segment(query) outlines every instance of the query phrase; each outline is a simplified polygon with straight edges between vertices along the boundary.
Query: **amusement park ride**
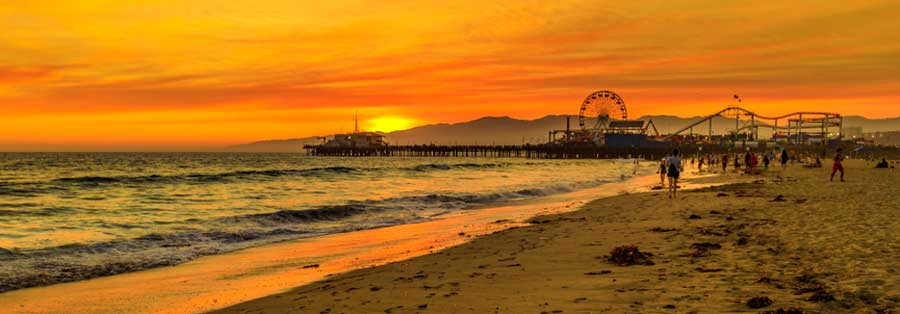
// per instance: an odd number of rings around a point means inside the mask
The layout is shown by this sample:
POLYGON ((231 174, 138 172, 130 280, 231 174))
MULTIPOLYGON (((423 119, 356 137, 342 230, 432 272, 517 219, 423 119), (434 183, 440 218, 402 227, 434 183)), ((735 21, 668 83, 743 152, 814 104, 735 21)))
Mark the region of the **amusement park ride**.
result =
POLYGON ((558 144, 592 144, 599 145, 610 144, 617 140, 631 140, 642 137, 646 138, 648 132, 652 130, 654 136, 659 136, 658 132, 652 121, 634 120, 627 120, 627 108, 622 97, 612 91, 602 90, 588 95, 581 104, 578 117, 579 128, 573 130, 570 126, 570 117, 567 117, 566 130, 554 130, 549 132, 550 142, 558 144))
POLYGON ((698 138, 694 132, 695 128, 700 129, 704 123, 708 124, 708 133, 704 137, 701 133, 699 138, 710 138, 714 137, 712 129, 713 120, 718 117, 735 120, 735 126, 730 135, 734 141, 741 139, 749 141, 765 140, 760 135, 760 129, 771 130, 769 139, 778 142, 786 142, 792 144, 815 144, 826 143, 831 140, 838 140, 842 138, 843 119, 840 114, 823 112, 798 112, 772 117, 759 115, 742 107, 729 107, 706 117, 666 136, 662 140, 671 140, 688 132, 688 138, 698 138))
MULTIPOLYGON (((612 91, 602 90, 589 94, 581 104, 578 117, 578 129, 571 129, 570 120, 567 116, 567 128, 563 130, 554 130, 549 132, 549 144, 566 145, 590 144, 604 146, 655 146, 660 143, 683 143, 730 144, 735 145, 739 142, 744 144, 770 141, 795 145, 824 144, 842 139, 843 118, 839 113, 817 112, 797 112, 779 116, 764 116, 740 107, 729 107, 705 117, 668 135, 660 136, 652 120, 628 120, 626 105, 622 97, 612 91), (734 127, 727 135, 718 135, 713 133, 713 120, 734 121, 734 127), (760 136, 761 129, 770 136, 760 136)), ((736 94, 735 100, 742 101, 736 94)))

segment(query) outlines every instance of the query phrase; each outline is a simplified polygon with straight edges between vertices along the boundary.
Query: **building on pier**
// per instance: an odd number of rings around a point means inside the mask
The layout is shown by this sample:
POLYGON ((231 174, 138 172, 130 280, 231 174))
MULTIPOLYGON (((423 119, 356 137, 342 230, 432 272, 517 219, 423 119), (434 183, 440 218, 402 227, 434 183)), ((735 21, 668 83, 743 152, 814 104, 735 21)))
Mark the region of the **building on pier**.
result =
POLYGON ((347 134, 336 134, 320 146, 328 149, 341 151, 342 150, 351 150, 372 151, 383 150, 389 145, 385 139, 385 134, 378 132, 360 132, 359 127, 358 114, 354 116, 354 132, 347 134))
POLYGON ((329 140, 322 145, 323 147, 332 148, 354 148, 367 149, 372 148, 376 149, 380 148, 384 148, 388 146, 388 144, 385 139, 385 135, 379 132, 355 132, 348 134, 336 134, 329 140))

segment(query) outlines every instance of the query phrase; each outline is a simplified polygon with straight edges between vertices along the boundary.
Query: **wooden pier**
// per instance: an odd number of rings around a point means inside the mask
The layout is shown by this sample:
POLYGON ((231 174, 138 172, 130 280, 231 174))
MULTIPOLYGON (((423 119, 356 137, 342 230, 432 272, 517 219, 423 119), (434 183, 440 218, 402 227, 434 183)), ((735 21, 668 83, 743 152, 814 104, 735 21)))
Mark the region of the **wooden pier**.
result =
POLYGON ((316 156, 384 156, 433 157, 477 157, 500 158, 532 158, 555 159, 597 159, 641 157, 646 158, 661 158, 671 151, 668 147, 602 147, 590 145, 572 146, 550 145, 404 145, 375 148, 329 147, 316 145, 304 147, 306 154, 316 156))
MULTIPOLYGON (((685 157, 691 157, 703 154, 743 153, 747 149, 728 145, 683 143, 671 143, 665 146, 645 147, 609 147, 590 145, 555 145, 551 144, 531 145, 403 145, 374 148, 328 147, 319 145, 303 146, 307 155, 318 156, 338 156, 355 157, 370 156, 431 157, 462 157, 507 158, 564 159, 586 159, 641 158, 651 160, 657 160, 665 157, 671 153, 672 149, 677 147, 685 157)), ((823 156, 837 148, 819 145, 811 145, 783 144, 778 146, 786 148, 793 154, 803 154, 811 156, 823 156)), ((773 148, 771 144, 750 149, 755 152, 769 151, 773 148)), ((844 150, 853 149, 849 145, 844 150)))

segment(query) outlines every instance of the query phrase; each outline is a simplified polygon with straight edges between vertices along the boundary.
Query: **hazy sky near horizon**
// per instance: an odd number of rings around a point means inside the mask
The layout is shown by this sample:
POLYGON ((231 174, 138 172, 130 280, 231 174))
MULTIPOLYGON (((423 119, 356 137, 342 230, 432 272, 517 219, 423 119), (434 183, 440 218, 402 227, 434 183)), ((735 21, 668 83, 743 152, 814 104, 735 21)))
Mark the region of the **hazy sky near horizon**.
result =
POLYGON ((433 122, 457 122, 488 115, 534 118, 549 114, 575 114, 583 97, 598 89, 614 90, 625 99, 631 117, 649 114, 702 115, 732 104, 732 94, 742 95, 745 107, 765 115, 804 110, 830 111, 877 118, 900 116, 900 1, 524 1, 386 1, 364 0, 302 1, 291 0, 65 1, 33 0, 0 2, 0 150, 159 150, 206 149, 261 139, 298 137, 352 130, 354 111, 358 110, 364 128, 386 130, 433 122))

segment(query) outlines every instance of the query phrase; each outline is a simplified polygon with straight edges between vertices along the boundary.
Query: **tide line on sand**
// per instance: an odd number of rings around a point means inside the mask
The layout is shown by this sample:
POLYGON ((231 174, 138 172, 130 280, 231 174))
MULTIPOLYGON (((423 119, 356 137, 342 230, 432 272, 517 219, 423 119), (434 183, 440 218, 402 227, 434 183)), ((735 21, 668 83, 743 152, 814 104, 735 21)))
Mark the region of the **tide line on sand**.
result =
POLYGON ((828 169, 790 168, 754 178, 753 183, 741 183, 687 191, 673 203, 661 192, 629 194, 592 201, 577 211, 540 217, 530 226, 505 230, 432 254, 343 274, 285 292, 222 309, 214 313, 514 313, 734 313, 897 313, 900 307, 900 234, 895 203, 900 203, 900 173, 866 168, 861 162, 847 162, 848 182, 828 182, 828 169))

